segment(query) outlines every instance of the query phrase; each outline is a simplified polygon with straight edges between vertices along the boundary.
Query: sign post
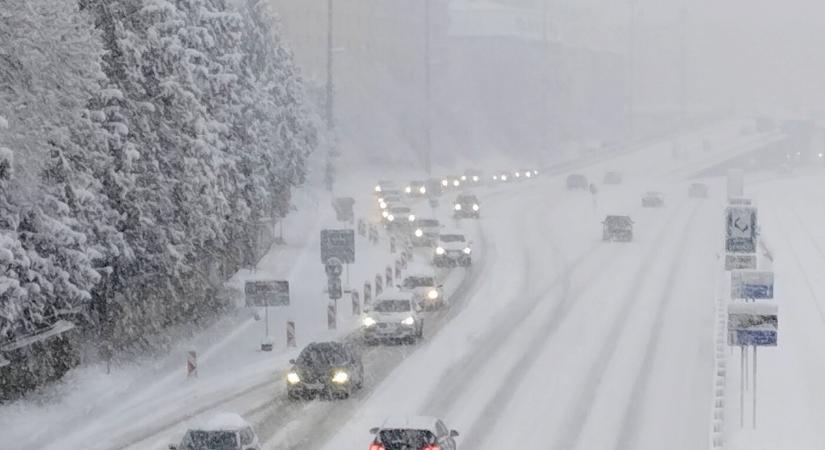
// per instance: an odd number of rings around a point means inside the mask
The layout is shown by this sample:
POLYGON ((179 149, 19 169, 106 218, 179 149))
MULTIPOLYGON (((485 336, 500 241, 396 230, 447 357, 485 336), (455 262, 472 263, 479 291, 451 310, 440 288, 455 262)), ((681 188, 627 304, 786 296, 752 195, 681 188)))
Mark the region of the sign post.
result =
POLYGON ((770 271, 733 271, 731 274, 731 299, 765 300, 774 298, 774 274, 770 271))
POLYGON ((760 303, 737 303, 728 305, 728 327, 729 333, 728 340, 729 345, 738 345, 741 350, 740 373, 740 426, 744 427, 744 393, 747 382, 746 375, 747 368, 746 359, 747 350, 750 345, 754 348, 753 363, 753 426, 756 427, 757 407, 757 383, 757 346, 777 346, 778 320, 778 307, 773 303, 760 303))
POLYGON ((288 306, 290 302, 289 286, 289 282, 284 280, 250 280, 245 283, 244 289, 246 304, 247 307, 263 307, 265 311, 265 335, 261 345, 261 351, 271 351, 274 345, 274 341, 270 336, 270 325, 269 308, 275 306, 288 306))

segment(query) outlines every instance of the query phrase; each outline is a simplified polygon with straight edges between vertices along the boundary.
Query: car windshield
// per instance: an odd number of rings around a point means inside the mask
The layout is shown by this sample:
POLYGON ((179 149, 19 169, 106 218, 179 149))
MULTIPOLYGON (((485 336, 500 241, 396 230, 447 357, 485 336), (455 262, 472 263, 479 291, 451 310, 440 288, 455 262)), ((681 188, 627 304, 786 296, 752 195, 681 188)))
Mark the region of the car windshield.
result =
POLYGON ((432 228, 438 227, 440 225, 438 220, 430 219, 419 219, 417 224, 421 227, 432 228))
POLYGON ((398 450, 421 449, 428 445, 436 442, 434 434, 427 430, 390 429, 380 431, 379 436, 379 440, 384 446, 386 450, 398 450))
POLYGON ((411 306, 409 300, 382 300, 375 304, 374 309, 377 312, 385 312, 389 313, 398 312, 406 312, 411 311, 411 306))
POLYGON ((441 241, 450 243, 451 242, 464 242, 465 240, 464 236, 459 234, 454 234, 450 235, 441 235, 440 238, 441 241))
POLYGON ((410 212, 411 211, 410 208, 404 207, 394 207, 396 208, 392 208, 391 211, 394 214, 405 214, 410 212))
POLYGON ((236 433, 231 431, 212 431, 190 430, 186 435, 181 446, 181 450, 236 450, 240 449, 236 433))
POLYGON ((425 287, 434 286, 434 281, 433 277, 420 277, 410 276, 405 279, 403 284, 404 288, 410 289, 418 287, 425 287))
POLYGON ((478 203, 477 198, 474 196, 462 196, 457 199, 457 202, 462 203, 478 203))
POLYGON ((337 346, 329 345, 313 345, 304 349, 301 353, 298 359, 298 365, 305 366, 327 366, 338 365, 346 363, 347 359, 343 350, 337 346))

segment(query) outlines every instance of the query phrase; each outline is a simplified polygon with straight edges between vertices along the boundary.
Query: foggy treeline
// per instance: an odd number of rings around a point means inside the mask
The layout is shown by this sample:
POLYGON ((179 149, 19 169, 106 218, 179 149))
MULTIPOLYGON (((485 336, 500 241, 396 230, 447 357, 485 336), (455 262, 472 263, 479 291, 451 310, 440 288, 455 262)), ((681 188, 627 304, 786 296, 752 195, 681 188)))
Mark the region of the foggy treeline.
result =
POLYGON ((74 338, 51 339, 5 353, 12 363, 0 369, 0 397, 59 376, 78 361, 78 342, 93 343, 103 357, 116 351, 126 357, 163 343, 149 340, 167 327, 212 316, 225 305, 217 291, 226 278, 257 256, 259 230, 288 213, 291 188, 304 183, 307 157, 319 141, 315 117, 309 110, 296 68, 273 26, 274 21, 263 1, 247 0, 231 6, 226 0, 33 0, 3 2, 0 12, 0 256, 5 267, 0 277, 0 345, 7 346, 48 329, 63 318, 77 324, 82 333, 67 333, 74 338))

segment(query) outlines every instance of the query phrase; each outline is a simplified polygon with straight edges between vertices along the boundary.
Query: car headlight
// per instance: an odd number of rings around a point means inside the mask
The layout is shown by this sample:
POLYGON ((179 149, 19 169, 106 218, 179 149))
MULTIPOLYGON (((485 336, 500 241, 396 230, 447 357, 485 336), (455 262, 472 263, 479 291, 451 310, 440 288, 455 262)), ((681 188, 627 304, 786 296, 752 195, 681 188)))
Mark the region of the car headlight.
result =
POLYGON ((426 194, 426 187, 423 186, 419 188, 419 193, 422 194, 426 194))
POLYGON ((495 181, 499 180, 498 179, 498 176, 496 175, 495 175, 491 178, 495 181))
POLYGON ((379 193, 382 192, 382 189, 380 185, 376 185, 374 188, 374 191, 379 193))
POLYGON ((391 222, 394 221, 395 218, 394 215, 390 214, 388 214, 386 218, 387 218, 387 220, 391 222))
POLYGON ((349 378, 348 374, 346 371, 340 370, 334 373, 332 378, 332 382, 338 384, 343 384, 348 382, 349 378))
POLYGON ((442 186, 447 187, 449 184, 448 180, 444 179, 441 182, 442 186))
POLYGON ((456 204, 455 203, 454 208, 456 211, 460 211, 462 209, 462 205, 460 204, 456 204))
POLYGON ((387 203, 382 201, 379 204, 380 209, 387 209, 388 206, 387 203))
POLYGON ((474 204, 472 208, 475 211, 479 211, 479 206, 478 204, 474 204))
POLYGON ((472 179, 474 182, 478 182, 479 180, 479 176, 476 175, 472 177, 472 179))
POLYGON ((464 248, 463 252, 468 255, 472 252, 471 248, 467 247, 465 248, 464 248))
POLYGON ((439 247, 436 248, 436 253, 437 255, 441 255, 445 254, 445 250, 444 248, 439 246, 439 247))
POLYGON ((293 384, 297 384, 301 381, 299 376, 296 372, 292 371, 287 374, 287 379, 288 383, 293 384))
POLYGON ((363 319, 363 325, 366 327, 371 327, 375 325, 376 323, 375 319, 374 319, 371 317, 368 316, 363 319))
POLYGON ((458 180, 454 180, 453 183, 454 186, 456 187, 460 186, 460 181, 458 180))
POLYGON ((423 235, 423 230, 419 228, 420 229, 416 229, 414 233, 416 237, 421 238, 423 235))
POLYGON ((506 175, 502 175, 501 178, 502 181, 507 181, 508 177, 506 175))
POLYGON ((416 216, 414 214, 410 214, 408 217, 409 222, 414 222, 416 220, 416 216))
POLYGON ((382 217, 384 218, 388 218, 389 214, 389 213, 385 208, 382 212, 382 217))
POLYGON ((414 317, 410 316, 400 322, 404 325, 410 326, 414 325, 415 321, 414 317))
POLYGON ((537 170, 533 170, 533 175, 536 176, 538 175, 538 171, 537 170))
POLYGON ((464 176, 461 176, 461 181, 466 181, 467 178, 466 175, 462 175, 464 176))
POLYGON ((405 188, 405 192, 409 194, 410 193, 412 192, 412 188, 408 186, 408 187, 405 188))
POLYGON ((514 175, 516 178, 520 178, 520 174, 519 172, 515 172, 514 175))
POLYGON ((434 300, 438 298, 439 296, 439 292, 435 289, 433 289, 428 292, 428 298, 432 300, 434 300))
POLYGON ((525 172, 525 176, 528 178, 529 178, 533 175, 532 174, 530 171, 526 171, 528 172, 525 172))

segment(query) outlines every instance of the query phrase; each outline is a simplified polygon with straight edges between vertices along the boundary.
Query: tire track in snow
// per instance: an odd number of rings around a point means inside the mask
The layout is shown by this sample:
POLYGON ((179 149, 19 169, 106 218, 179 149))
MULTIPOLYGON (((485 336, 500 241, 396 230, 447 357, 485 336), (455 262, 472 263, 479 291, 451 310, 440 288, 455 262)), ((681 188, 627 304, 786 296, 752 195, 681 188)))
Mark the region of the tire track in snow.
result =
POLYGON ((660 251, 661 245, 670 234, 669 229, 679 216, 686 203, 681 203, 679 207, 668 219, 665 225, 658 231, 654 240, 645 254, 636 276, 633 280, 620 303, 619 313, 613 321, 613 325, 604 339, 604 343, 595 359, 595 363, 591 368, 586 379, 581 383, 579 392, 572 403, 578 406, 578 413, 569 415, 570 419, 565 422, 559 429, 566 430, 566 437, 552 448, 571 449, 576 447, 590 416, 590 408, 584 406, 593 404, 606 370, 616 353, 620 337, 631 309, 639 300, 638 292, 645 282, 651 268, 658 260, 655 256, 660 251))
MULTIPOLYGON (((571 291, 571 285, 570 276, 586 258, 580 258, 563 273, 561 299, 555 308, 551 308, 544 320, 543 324, 536 328, 547 332, 534 335, 517 363, 512 366, 510 370, 504 378, 509 381, 507 385, 499 387, 495 394, 488 401, 478 416, 480 419, 473 424, 466 436, 464 444, 472 448, 480 446, 490 432, 494 432, 496 424, 500 419, 512 397, 511 393, 517 390, 523 383, 526 376, 531 372, 531 368, 540 360, 534 356, 553 338, 572 310, 576 298, 591 288, 591 284, 584 285, 575 291, 571 291)), ((652 254, 658 250, 658 243, 668 227, 664 226, 657 236, 652 249, 647 253, 652 254)), ((612 258, 601 267, 616 263, 619 258, 612 258)), ((542 298, 548 295, 548 291, 556 286, 551 286, 537 298, 542 298)), ((669 224, 682 208, 681 205, 671 217, 669 224)), ((600 244, 595 247, 604 246, 600 244)))
MULTIPOLYGON (((678 274, 682 271, 678 259, 671 262, 662 292, 656 297, 664 300, 658 302, 653 321, 653 325, 642 362, 634 381, 629 401, 622 415, 623 419, 619 428, 620 432, 613 449, 618 450, 633 449, 640 425, 638 420, 644 407, 643 398, 646 392, 652 370, 654 356, 658 354, 665 314, 673 305, 673 295, 678 274)), ((688 243, 688 239, 680 239, 675 255, 683 255, 688 243)), ((695 221, 699 205, 694 208, 685 228, 686 231, 692 229, 691 225, 695 221)))

